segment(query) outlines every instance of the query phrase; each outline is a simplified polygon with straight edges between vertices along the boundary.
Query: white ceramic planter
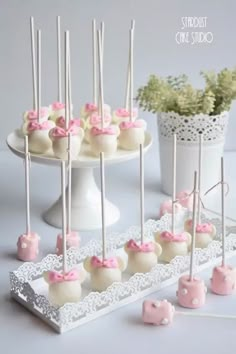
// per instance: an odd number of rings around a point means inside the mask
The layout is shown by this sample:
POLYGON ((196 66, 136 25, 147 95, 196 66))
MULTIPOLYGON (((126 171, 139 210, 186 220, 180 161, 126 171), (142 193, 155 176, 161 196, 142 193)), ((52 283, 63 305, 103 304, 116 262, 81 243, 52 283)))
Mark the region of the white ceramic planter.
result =
POLYGON ((173 132, 175 132, 177 137, 177 157, 176 188, 177 192, 184 190, 192 190, 193 182, 193 177, 194 171, 198 169, 199 139, 199 133, 202 132, 203 136, 202 173, 202 191, 206 190, 218 182, 220 178, 220 161, 223 151, 228 120, 228 111, 216 116, 210 116, 202 114, 194 116, 186 117, 181 116, 176 113, 171 112, 169 113, 160 113, 157 118, 159 139, 160 162, 161 172, 161 182, 163 192, 169 195, 172 193, 172 141, 173 132))

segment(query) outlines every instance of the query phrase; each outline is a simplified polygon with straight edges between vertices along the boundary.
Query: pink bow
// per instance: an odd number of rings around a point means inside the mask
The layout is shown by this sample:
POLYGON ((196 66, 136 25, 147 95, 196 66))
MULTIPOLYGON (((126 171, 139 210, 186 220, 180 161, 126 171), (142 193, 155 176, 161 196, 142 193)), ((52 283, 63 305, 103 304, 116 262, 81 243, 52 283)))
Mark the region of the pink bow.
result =
POLYGON ((107 259, 101 260, 98 257, 94 256, 91 259, 91 263, 92 267, 97 268, 103 268, 101 267, 108 268, 119 268, 119 265, 116 257, 112 257, 107 259))
POLYGON ((85 111, 88 113, 96 112, 98 108, 97 107, 94 103, 86 103, 85 106, 85 111))
POLYGON ((74 125, 73 125, 69 127, 70 128, 66 130, 65 128, 58 126, 52 129, 51 135, 54 137, 66 137, 69 135, 67 134, 76 135, 78 134, 78 127, 74 125))
POLYGON ((27 128, 29 132, 37 130, 47 130, 51 128, 51 123, 48 121, 46 121, 41 123, 35 122, 31 122, 29 123, 27 128))
MULTIPOLYGON (((130 116, 130 112, 127 109, 123 108, 118 108, 115 112, 115 113, 118 117, 125 118, 129 117, 130 116)), ((137 113, 138 113, 137 109, 133 109, 132 116, 133 117, 137 117, 137 113)))
POLYGON ((132 239, 130 240, 129 240, 127 244, 127 248, 135 252, 145 252, 145 253, 149 252, 153 252, 155 251, 155 247, 153 242, 147 242, 139 245, 132 239))
MULTIPOLYGON (((203 223, 201 224, 197 224, 196 227, 196 232, 199 233, 211 233, 212 231, 212 225, 209 223, 203 223)), ((192 220, 189 220, 188 223, 188 225, 191 229, 192 225, 192 220)))
MULTIPOLYGON (((69 121, 69 127, 75 126, 80 127, 81 125, 81 121, 78 117, 78 119, 73 119, 69 121)), ((63 117, 59 117, 58 119, 57 117, 56 123, 59 127, 64 128, 65 126, 65 118, 63 117)))
POLYGON ((126 130, 132 128, 142 128, 143 126, 143 121, 141 120, 137 120, 135 121, 134 121, 130 122, 132 121, 122 122, 120 125, 120 129, 122 130, 126 130))
POLYGON ((117 134, 116 130, 112 127, 111 126, 106 128, 101 129, 96 127, 94 127, 91 129, 91 133, 93 136, 105 134, 103 135, 115 135, 117 134))
POLYGON ((64 274, 54 271, 49 271, 48 273, 48 277, 49 283, 53 284, 54 283, 59 283, 65 281, 71 281, 78 280, 79 278, 79 273, 77 269, 73 269, 68 272, 64 274))
POLYGON ((60 110, 65 108, 65 104, 60 102, 54 102, 52 105, 52 109, 56 111, 59 110, 60 110))
MULTIPOLYGON (((90 125, 95 126, 100 125, 102 121, 102 117, 97 113, 93 113, 90 117, 89 121, 90 125)), ((105 115, 104 118, 104 122, 106 123, 110 123, 111 121, 111 116, 109 115, 105 115)))
POLYGON ((165 231, 160 234, 160 237, 167 242, 186 242, 187 240, 187 235, 186 237, 185 233, 177 234, 172 234, 174 233, 167 231, 165 231))

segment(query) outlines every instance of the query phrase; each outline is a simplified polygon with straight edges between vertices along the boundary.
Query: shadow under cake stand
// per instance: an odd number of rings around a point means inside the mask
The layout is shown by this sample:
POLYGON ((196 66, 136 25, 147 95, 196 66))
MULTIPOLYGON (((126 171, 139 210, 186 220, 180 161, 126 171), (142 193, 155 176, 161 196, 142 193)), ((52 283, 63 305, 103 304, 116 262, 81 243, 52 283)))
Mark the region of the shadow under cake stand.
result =
MULTIPOLYGON (((99 167, 99 159, 91 155, 89 144, 83 142, 78 159, 72 161, 72 191, 71 195, 72 201, 71 220, 72 228, 75 230, 91 230, 101 228, 101 194, 94 178, 94 169, 99 167)), ((62 227, 61 195, 56 202, 43 214, 43 219, 49 224, 58 228, 62 227)), ((24 140, 22 135, 19 130, 16 130, 7 136, 7 144, 10 150, 18 157, 24 158, 24 140)), ((127 151, 118 149, 115 155, 105 159, 106 165, 124 162, 139 157, 139 150, 135 151, 127 151)), ((51 150, 47 155, 31 154, 31 161, 41 164, 48 165, 60 165, 61 160, 53 156, 53 152, 51 150)), ((105 201, 106 215, 106 225, 108 226, 113 224, 119 220, 120 212, 116 206, 106 199, 105 201)), ((146 132, 144 147, 144 153, 152 146, 152 138, 150 134, 146 132)))

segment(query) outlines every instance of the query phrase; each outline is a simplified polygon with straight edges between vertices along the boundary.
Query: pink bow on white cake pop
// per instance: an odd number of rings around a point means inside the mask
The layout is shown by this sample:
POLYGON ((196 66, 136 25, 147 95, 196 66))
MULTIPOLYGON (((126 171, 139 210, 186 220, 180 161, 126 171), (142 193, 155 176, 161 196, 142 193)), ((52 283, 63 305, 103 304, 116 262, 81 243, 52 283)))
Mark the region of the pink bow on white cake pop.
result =
POLYGON ((29 132, 31 132, 37 130, 47 130, 51 128, 52 128, 52 122, 48 121, 46 121, 41 123, 35 122, 31 122, 28 124, 28 128, 27 128, 29 132))
POLYGON ((60 102, 54 102, 51 107, 52 107, 52 110, 55 111, 65 109, 65 104, 60 102))
POLYGON ((66 129, 61 127, 56 127, 51 130, 50 135, 54 137, 66 137, 70 134, 71 136, 76 135, 79 133, 78 127, 74 125, 73 125, 68 128, 70 129, 66 129))
MULTIPOLYGON (((69 127, 75 126, 77 127, 81 127, 82 125, 82 120, 79 118, 74 118, 69 121, 69 127)), ((65 118, 63 117, 58 117, 56 121, 56 125, 62 128, 65 128, 66 124, 65 118)))
MULTIPOLYGON (((202 224, 197 224, 196 227, 196 232, 199 233, 211 233, 213 227, 211 223, 200 223, 202 224)), ((192 226, 192 219, 191 219, 187 221, 188 225, 188 226, 191 230, 192 226)))
POLYGON ((91 259, 91 264, 93 268, 119 268, 119 265, 116 257, 107 258, 102 260, 95 256, 94 255, 91 259))
MULTIPOLYGON (((128 118, 130 115, 130 111, 127 109, 123 108, 119 108, 115 111, 115 115, 118 117, 123 118, 128 118)), ((137 118, 138 114, 138 109, 136 108, 134 108, 132 114, 132 118, 137 118)))
POLYGON ((168 231, 163 231, 160 235, 161 239, 162 239, 167 242, 187 242, 188 239, 185 232, 184 233, 176 234, 173 233, 168 231))
POLYGON ((126 121, 122 122, 119 126, 121 130, 126 130, 132 128, 143 128, 144 126, 145 125, 143 120, 137 120, 135 121, 126 121))
POLYGON ((58 283, 66 281, 74 281, 79 279, 79 273, 77 269, 73 269, 68 272, 63 274, 55 271, 49 271, 48 274, 48 280, 49 284, 58 283))
POLYGON ((104 128, 102 129, 95 127, 94 126, 91 130, 91 134, 94 136, 101 135, 105 134, 103 135, 117 135, 117 130, 113 127, 109 126, 111 127, 104 128))
MULTIPOLYGON (((89 124, 94 127, 100 127, 102 122, 102 117, 98 113, 94 113, 90 116, 89 120, 89 124)), ((104 119, 104 123, 105 125, 109 125, 111 122, 111 116, 107 114, 105 114, 104 119)))
POLYGON ((141 244, 137 244, 132 238, 131 240, 129 240, 126 246, 126 247, 132 251, 137 252, 143 252, 145 253, 150 252, 154 252, 155 250, 155 244, 154 246, 153 242, 146 242, 141 244))

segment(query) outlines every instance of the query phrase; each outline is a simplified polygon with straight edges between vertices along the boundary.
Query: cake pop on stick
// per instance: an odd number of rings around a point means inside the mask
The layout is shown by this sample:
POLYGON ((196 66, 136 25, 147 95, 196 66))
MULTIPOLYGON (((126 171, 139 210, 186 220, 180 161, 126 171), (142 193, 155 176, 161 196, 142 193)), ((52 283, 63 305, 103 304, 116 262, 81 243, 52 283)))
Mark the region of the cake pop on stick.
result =
POLYGON ((228 295, 232 294, 235 290, 236 284, 236 269, 226 264, 225 258, 225 191, 224 168, 224 160, 222 156, 221 158, 221 209, 222 241, 222 261, 220 266, 214 267, 212 276, 211 281, 211 289, 213 293, 220 295, 228 295))
MULTIPOLYGON (((202 223, 201 220, 201 209, 202 205, 201 198, 201 193, 202 171, 202 161, 203 139, 203 135, 199 133, 199 147, 198 168, 198 189, 197 210, 197 214, 196 235, 196 248, 204 248, 208 246, 211 241, 215 238, 216 234, 216 230, 215 226, 211 223, 210 222, 206 222, 202 223)), ((185 221, 185 230, 191 233, 192 225, 192 219, 189 219, 185 221)))
POLYGON ((25 144, 25 158, 24 162, 25 168, 25 188, 26 210, 26 232, 19 236, 17 244, 17 255, 19 260, 26 261, 33 261, 37 256, 39 252, 39 243, 40 237, 36 233, 31 231, 30 218, 30 178, 29 174, 30 160, 30 154, 28 148, 28 138, 27 134, 24 138, 25 144))
POLYGON ((166 262, 170 262, 175 256, 180 255, 187 255, 188 251, 188 247, 190 246, 191 241, 191 237, 190 233, 186 232, 176 233, 175 226, 176 210, 179 211, 179 206, 176 200, 176 135, 174 132, 173 137, 173 143, 172 148, 173 146, 172 157, 172 199, 171 204, 172 216, 171 231, 166 230, 161 232, 159 231, 155 234, 155 238, 157 242, 161 245, 162 249, 162 253, 159 259, 166 262))
POLYGON ((129 32, 129 57, 130 61, 129 66, 130 75, 129 94, 129 121, 125 121, 121 122, 119 126, 120 128, 119 145, 122 149, 127 150, 136 150, 139 148, 140 144, 144 144, 145 138, 146 122, 140 119, 134 120, 133 103, 133 57, 134 32, 134 22, 132 22, 131 28, 129 32))
POLYGON ((125 246, 125 250, 128 255, 128 263, 127 270, 132 274, 139 272, 144 273, 148 272, 156 265, 158 261, 158 257, 161 255, 162 249, 160 245, 154 242, 145 242, 144 239, 144 165, 143 146, 144 145, 140 144, 140 220, 141 228, 140 241, 140 245, 132 239, 127 242, 125 246))
POLYGON ((41 121, 41 63, 41 30, 38 30, 37 33, 37 110, 37 121, 31 121, 28 123, 27 130, 29 138, 29 151, 33 153, 44 154, 48 152, 51 149, 52 145, 51 139, 49 137, 49 131, 55 126, 54 122, 48 120, 44 121, 41 121))
MULTIPOLYGON (((68 169, 67 167, 68 173, 68 182, 67 203, 67 221, 66 242, 66 248, 68 249, 72 247, 79 247, 80 242, 80 238, 79 237, 78 232, 74 231, 71 230, 71 190, 72 174, 71 176, 72 169, 71 148, 71 136, 69 133, 68 138, 68 169)), ((57 235, 57 240, 56 249, 57 255, 61 255, 63 250, 62 251, 63 245, 63 239, 62 234, 57 235)))
POLYGON ((63 257, 62 272, 50 271, 44 272, 44 277, 45 281, 49 284, 49 300, 53 305, 58 306, 62 306, 66 303, 79 302, 81 295, 81 282, 83 282, 85 275, 83 271, 76 268, 69 271, 67 269, 66 236, 66 191, 65 193, 66 186, 65 179, 66 181, 65 170, 65 161, 61 161, 61 177, 62 199, 62 220, 63 252, 63 257))
POLYGON ((197 200, 198 194, 197 185, 198 187, 197 178, 197 173, 195 170, 194 175, 193 210, 192 233, 192 238, 190 258, 190 266, 189 275, 184 275, 179 278, 177 295, 178 299, 178 303, 183 307, 190 308, 198 308, 204 305, 206 296, 206 287, 203 280, 198 277, 194 276, 195 254, 196 227, 197 211, 197 200))
POLYGON ((91 285, 92 289, 98 291, 103 291, 114 282, 121 282, 121 274, 125 267, 124 261, 119 257, 113 257, 107 258, 106 241, 106 222, 105 218, 106 214, 105 207, 105 184, 104 161, 104 154, 102 151, 100 154, 100 166, 101 188, 101 203, 102 225, 102 257, 100 258, 96 256, 89 257, 85 260, 84 265, 85 270, 90 273, 91 285))
MULTIPOLYGON (((119 133, 115 126, 107 126, 105 118, 104 103, 103 75, 103 67, 102 58, 103 58, 101 46, 101 33, 102 32, 98 31, 98 48, 99 70, 99 116, 96 117, 97 121, 99 121, 102 127, 97 127, 93 126, 90 131, 90 135, 89 140, 91 147, 91 151, 94 156, 99 156, 100 152, 104 152, 105 156, 111 156, 116 152, 117 148, 117 136, 119 133)), ((90 117, 93 118, 93 116, 90 117)))
POLYGON ((236 316, 232 315, 223 315, 208 313, 190 312, 180 311, 176 311, 175 307, 168 301, 165 299, 161 301, 146 300, 143 302, 142 313, 142 318, 144 323, 156 325, 156 326, 163 325, 168 325, 172 323, 175 315, 180 315, 192 317, 202 317, 218 319, 231 319, 236 320, 236 316))
POLYGON ((65 120, 63 117, 63 123, 61 126, 57 126, 50 131, 50 136, 53 145, 53 149, 55 156, 61 159, 66 160, 68 156, 68 135, 71 134, 71 157, 73 160, 77 158, 79 154, 82 140, 84 136, 84 132, 82 128, 81 128, 75 124, 70 124, 70 118, 69 113, 72 111, 68 108, 71 106, 71 95, 69 95, 70 77, 69 73, 70 67, 69 58, 70 60, 70 50, 69 35, 69 31, 66 31, 65 34, 65 120))

